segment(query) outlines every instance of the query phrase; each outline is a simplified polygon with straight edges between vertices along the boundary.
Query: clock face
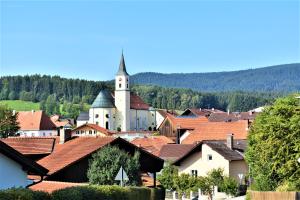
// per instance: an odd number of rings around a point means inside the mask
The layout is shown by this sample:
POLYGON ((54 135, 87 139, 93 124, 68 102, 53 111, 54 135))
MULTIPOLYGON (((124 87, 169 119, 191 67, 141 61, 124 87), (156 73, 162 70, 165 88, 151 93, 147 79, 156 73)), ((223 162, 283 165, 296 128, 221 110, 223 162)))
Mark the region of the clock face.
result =
POLYGON ((119 81, 122 81, 122 78, 119 78, 119 81))

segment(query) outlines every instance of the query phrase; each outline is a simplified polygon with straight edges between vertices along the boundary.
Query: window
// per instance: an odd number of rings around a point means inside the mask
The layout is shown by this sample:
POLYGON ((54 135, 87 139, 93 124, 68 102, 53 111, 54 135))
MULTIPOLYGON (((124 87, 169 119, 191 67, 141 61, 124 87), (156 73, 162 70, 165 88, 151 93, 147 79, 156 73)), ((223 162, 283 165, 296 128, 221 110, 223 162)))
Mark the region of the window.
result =
POLYGON ((79 134, 79 131, 76 131, 76 134, 79 134))
POLYGON ((197 177, 198 173, 197 174, 197 170, 191 170, 191 173, 192 177, 197 177))
POLYGON ((81 134, 84 134, 84 130, 81 130, 81 134))
POLYGON ((45 136, 45 132, 43 132, 43 136, 45 136))
POLYGON ((208 160, 212 160, 212 155, 210 154, 207 155, 207 160, 210 161, 208 160))
POLYGON ((97 114, 96 113, 95 118, 98 118, 100 116, 97 114))
POLYGON ((98 131, 94 130, 94 134, 96 134, 96 132, 98 131))
POLYGON ((121 84, 119 84, 119 88, 121 88, 121 84))
POLYGON ((106 121, 106 129, 109 129, 109 123, 110 122, 106 121))
POLYGON ((105 118, 109 118, 109 114, 104 115, 107 117, 105 118))
POLYGON ((92 134, 92 130, 89 130, 89 134, 92 134))
POLYGON ((127 87, 128 89, 128 85, 127 83, 127 87))

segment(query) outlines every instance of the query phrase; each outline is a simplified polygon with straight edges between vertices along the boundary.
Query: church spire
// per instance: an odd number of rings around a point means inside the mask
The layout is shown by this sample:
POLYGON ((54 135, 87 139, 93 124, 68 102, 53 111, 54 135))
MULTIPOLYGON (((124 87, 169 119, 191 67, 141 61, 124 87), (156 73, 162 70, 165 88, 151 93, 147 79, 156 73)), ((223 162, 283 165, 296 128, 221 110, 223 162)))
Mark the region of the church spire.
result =
POLYGON ((125 60, 124 59, 123 51, 122 49, 122 53, 120 62, 119 69, 117 73, 117 75, 124 75, 128 76, 129 75, 126 70, 125 60))

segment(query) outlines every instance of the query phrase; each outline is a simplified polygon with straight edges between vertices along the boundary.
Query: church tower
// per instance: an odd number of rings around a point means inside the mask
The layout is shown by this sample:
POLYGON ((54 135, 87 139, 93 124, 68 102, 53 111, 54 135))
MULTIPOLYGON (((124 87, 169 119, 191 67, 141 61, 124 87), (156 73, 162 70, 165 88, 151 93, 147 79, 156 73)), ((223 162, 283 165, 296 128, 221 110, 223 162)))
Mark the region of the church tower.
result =
POLYGON ((116 124, 116 128, 121 128, 122 131, 129 131, 130 129, 130 95, 129 78, 129 74, 127 73, 124 59, 123 52, 122 53, 119 68, 115 78, 115 105, 117 109, 116 124))

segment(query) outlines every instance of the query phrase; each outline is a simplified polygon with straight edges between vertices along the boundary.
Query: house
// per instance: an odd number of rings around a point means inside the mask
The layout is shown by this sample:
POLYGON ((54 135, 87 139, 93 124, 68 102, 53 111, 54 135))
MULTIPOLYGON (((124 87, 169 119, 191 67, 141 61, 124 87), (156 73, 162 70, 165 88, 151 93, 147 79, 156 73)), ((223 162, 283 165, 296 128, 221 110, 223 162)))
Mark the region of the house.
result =
POLYGON ((0 140, 21 153, 26 157, 32 160, 38 160, 50 154, 53 150, 56 143, 58 143, 59 138, 57 137, 11 137, 2 139, 0 140))
POLYGON ((44 180, 40 182, 32 185, 29 188, 34 191, 41 191, 49 193, 51 193, 57 190, 59 190, 71 187, 82 186, 86 186, 89 184, 87 183, 78 183, 66 182, 52 181, 48 181, 44 180))
POLYGON ((162 159, 169 162, 173 162, 176 160, 177 160, 189 152, 195 145, 196 144, 167 144, 162 146, 159 152, 159 154, 158 156, 162 159))
POLYGON ((164 120, 159 127, 159 132, 160 134, 170 138, 179 143, 179 141, 180 135, 181 135, 187 130, 192 130, 201 123, 208 122, 208 120, 207 118, 202 116, 200 117, 187 117, 181 116, 176 117, 170 114, 168 114, 166 118, 164 120))
POLYGON ((27 175, 33 173, 40 176, 40 180, 49 171, 35 162, 27 158, 19 152, 2 141, 0 141, 0 189, 5 189, 13 187, 24 187, 28 186, 31 182, 27 179, 27 175))
POLYGON ((244 159, 244 153, 246 146, 246 140, 233 140, 233 135, 229 134, 227 137, 227 141, 225 140, 206 140, 196 144, 193 148, 180 158, 173 162, 174 165, 178 166, 179 174, 184 173, 190 174, 194 176, 205 176, 210 170, 220 168, 224 170, 224 174, 229 176, 239 181, 239 174, 243 174, 243 178, 248 172, 248 167, 244 159))
POLYGON ((180 116, 198 117, 202 116, 206 116, 206 117, 210 116, 211 113, 223 113, 225 112, 217 109, 212 108, 212 109, 193 108, 190 108, 186 109, 180 116))
POLYGON ((86 124, 89 120, 89 113, 87 112, 80 112, 79 116, 77 118, 76 123, 77 127, 82 126, 80 125, 86 124))
POLYGON ((254 120, 258 113, 259 112, 249 111, 247 112, 235 112, 229 113, 231 112, 223 113, 211 113, 208 118, 210 122, 232 122, 240 120, 249 120, 251 123, 254 120))
POLYGON ((149 137, 137 138, 131 141, 131 143, 132 143, 141 148, 142 148, 150 153, 154 154, 154 155, 158 156, 161 149, 164 145, 169 144, 173 144, 174 142, 174 141, 164 136, 147 136, 149 137))
POLYGON ((167 116, 169 114, 175 116, 179 115, 175 112, 171 110, 157 109, 156 112, 156 129, 158 129, 164 120, 167 116))
POLYGON ((18 112, 18 115, 17 120, 19 124, 20 128, 18 132, 19 135, 23 137, 31 137, 50 136, 54 136, 58 135, 55 124, 51 121, 51 119, 46 115, 44 111, 37 111, 31 110, 33 111, 22 111, 18 112))
POLYGON ((183 144, 192 144, 203 141, 204 140, 224 140, 226 139, 228 134, 230 133, 234 134, 236 139, 242 139, 242 140, 247 138, 248 130, 248 120, 238 120, 240 121, 230 122, 211 122, 201 123, 196 126, 193 130, 188 130, 183 134, 181 135, 180 139, 180 143, 183 144))
POLYGON ((154 180, 156 176, 156 172, 158 172, 162 169, 164 161, 159 158, 121 138, 109 137, 76 137, 78 138, 73 138, 66 142, 62 144, 56 144, 53 152, 49 155, 45 157, 38 161, 39 164, 49 170, 44 180, 51 181, 74 182, 79 183, 88 182, 87 173, 89 162, 92 156, 92 154, 104 147, 109 145, 116 146, 132 155, 137 151, 140 152, 140 171, 143 173, 150 173, 154 174, 154 180))
POLYGON ((81 136, 80 137, 92 136, 96 137, 97 136, 103 137, 112 135, 112 133, 110 131, 95 124, 88 124, 88 123, 77 127, 71 131, 71 137, 81 136))
POLYGON ((101 90, 92 104, 87 118, 85 113, 79 115, 77 122, 77 126, 80 126, 85 123, 94 124, 98 125, 106 129, 110 130, 133 131, 139 131, 152 130, 156 128, 155 110, 153 109, 146 103, 137 95, 133 94, 130 90, 130 77, 127 72, 124 57, 122 53, 119 69, 115 77, 115 90, 113 94, 106 89, 101 90))

